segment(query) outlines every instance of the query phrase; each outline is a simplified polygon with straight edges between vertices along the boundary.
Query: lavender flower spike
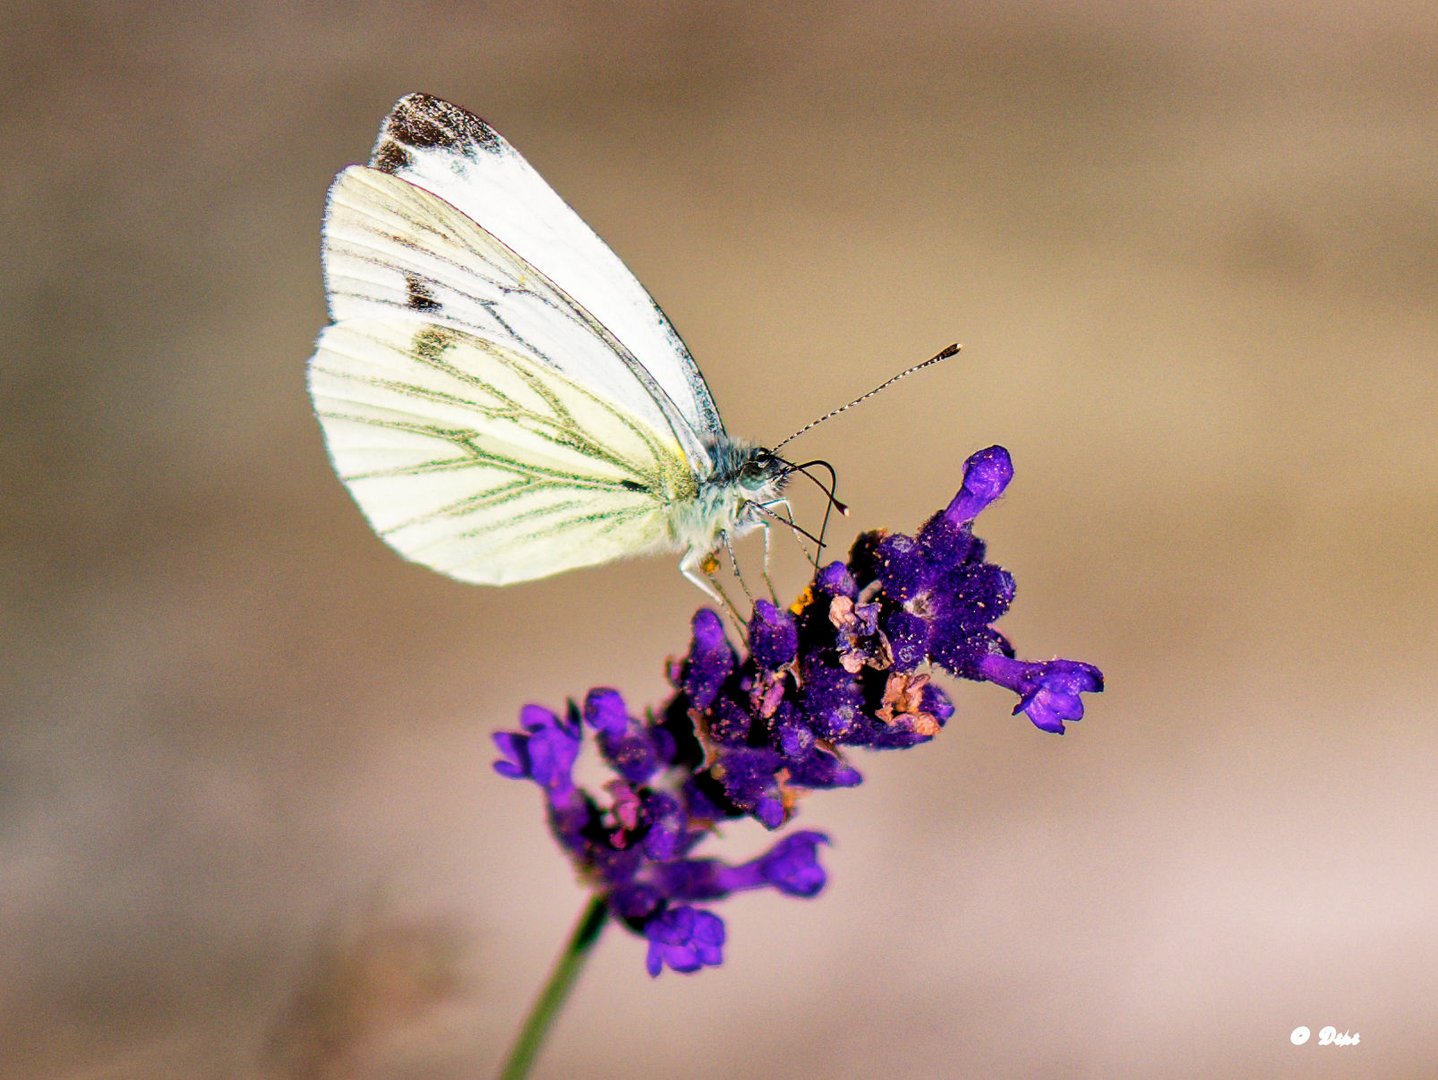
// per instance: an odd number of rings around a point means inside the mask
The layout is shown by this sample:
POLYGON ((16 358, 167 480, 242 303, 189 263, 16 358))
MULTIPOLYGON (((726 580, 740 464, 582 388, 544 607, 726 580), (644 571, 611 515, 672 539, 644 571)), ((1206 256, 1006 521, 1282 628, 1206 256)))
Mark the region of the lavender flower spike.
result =
POLYGON ((551 832, 614 917, 648 942, 646 965, 652 976, 667 969, 688 973, 721 964, 725 933, 722 918, 702 907, 741 892, 764 887, 801 899, 819 895, 828 880, 818 854, 827 837, 807 830, 781 837, 764 855, 736 865, 694 854, 726 821, 749 817, 771 831, 784 828, 807 793, 856 786, 863 778, 848 758, 853 748, 904 749, 932 741, 954 716, 953 701, 933 677, 940 672, 1003 686, 1019 696, 1017 708, 1043 731, 1059 733, 1084 714, 1082 695, 1103 690, 1103 674, 1090 664, 1067 660, 1024 661, 994 625, 1016 596, 1013 576, 986 559, 986 545, 972 533, 975 518, 1002 494, 1014 474, 1009 453, 996 445, 969 457, 958 494, 913 535, 879 532, 860 535, 846 561, 819 568, 809 588, 788 609, 760 599, 737 651, 717 614, 704 608, 695 614, 690 649, 667 667, 673 694, 660 708, 635 717, 616 689, 596 688, 562 717, 536 706, 525 707, 520 732, 499 733, 494 740, 506 757, 494 767, 505 777, 531 780, 545 790, 551 832), (571 777, 586 726, 615 777, 597 793, 575 787, 571 777))

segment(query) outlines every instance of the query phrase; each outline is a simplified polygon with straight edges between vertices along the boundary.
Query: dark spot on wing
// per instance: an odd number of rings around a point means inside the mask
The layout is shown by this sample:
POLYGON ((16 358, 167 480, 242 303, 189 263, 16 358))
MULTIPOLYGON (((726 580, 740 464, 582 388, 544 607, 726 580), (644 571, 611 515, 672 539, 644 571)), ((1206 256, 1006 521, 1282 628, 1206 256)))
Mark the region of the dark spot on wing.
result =
POLYGON ((422 361, 432 364, 440 364, 444 352, 454 344, 456 336, 453 332, 439 326, 427 326, 416 334, 412 348, 415 356, 422 361))
POLYGON ((634 491, 645 491, 649 489, 646 485, 630 480, 622 480, 619 485, 627 490, 634 491))
POLYGON ((432 312, 440 310, 441 305, 430 290, 428 283, 418 275, 413 273, 405 273, 405 278, 408 306, 414 310, 424 312, 432 312))
POLYGON ((387 118, 373 165, 391 172, 379 159, 391 143, 402 144, 397 148, 440 149, 471 156, 477 150, 494 152, 500 149, 500 138, 484 121, 461 107, 427 94, 411 94, 401 99, 387 118))
POLYGON ((411 165, 413 160, 410 154, 399 144, 388 138, 383 138, 372 155, 371 166, 377 169, 392 174, 411 165))

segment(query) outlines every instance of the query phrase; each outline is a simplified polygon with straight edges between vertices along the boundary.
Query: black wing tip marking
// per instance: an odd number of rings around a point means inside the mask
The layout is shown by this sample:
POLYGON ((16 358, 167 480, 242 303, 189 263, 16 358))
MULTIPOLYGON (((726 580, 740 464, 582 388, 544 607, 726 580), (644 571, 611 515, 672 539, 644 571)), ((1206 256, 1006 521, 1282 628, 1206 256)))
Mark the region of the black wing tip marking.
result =
POLYGON ((406 288, 406 303, 410 309, 420 312, 437 312, 443 307, 430 288, 432 283, 427 281, 418 274, 406 272, 404 276, 406 288))
POLYGON ((376 147, 370 162, 372 167, 387 173, 394 174, 414 164, 410 153, 397 143, 383 135, 380 142, 376 147))
POLYGON ((440 149, 471 156, 475 151, 498 152, 503 144, 496 132, 481 119, 463 108, 430 94, 414 93, 400 98, 386 119, 371 159, 371 166, 385 172, 394 173, 413 164, 411 150, 440 149))

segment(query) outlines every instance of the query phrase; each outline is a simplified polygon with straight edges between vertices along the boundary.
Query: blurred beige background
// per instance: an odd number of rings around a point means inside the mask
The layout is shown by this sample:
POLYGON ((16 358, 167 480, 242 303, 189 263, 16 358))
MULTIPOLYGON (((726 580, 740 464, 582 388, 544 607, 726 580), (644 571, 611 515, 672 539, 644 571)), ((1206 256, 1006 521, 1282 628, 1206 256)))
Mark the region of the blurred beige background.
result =
MULTIPOLYGON (((910 528, 951 496, 965 454, 996 441, 1013 449, 1018 479, 981 529, 1021 587, 1006 628, 1025 654, 1094 660, 1111 687, 1063 740, 1035 732, 992 687, 959 687, 960 715, 931 747, 861 760, 866 786, 808 800, 800 823, 832 832, 830 890, 813 904, 751 895, 723 905, 731 939, 721 971, 649 981, 639 940, 610 931, 540 1065, 542 1076, 1419 1077, 1437 1068, 1434 761, 1438 369, 1438 24, 1428 3, 744 5, 307 5, 260 0, 244 5, 18 4, 3 15, 3 575, 4 725, 0 751, 0 1071, 7 1077, 473 1077, 492 1073, 583 898, 546 836, 536 792, 493 775, 488 735, 530 700, 554 705, 601 682, 653 703, 699 597, 662 558, 501 590, 466 587, 398 560, 372 535, 329 470, 304 390, 303 367, 324 314, 317 244, 323 195, 336 170, 364 157, 393 99, 422 88, 491 119, 630 264, 687 337, 734 432, 770 441, 956 338, 965 353, 808 437, 803 450, 833 460, 855 511, 840 529, 910 528), (1358 1047, 1290 1046, 1293 1027, 1361 1032, 1358 1047)), ((735 828, 725 850, 747 857, 765 838, 735 828)), ((788 592, 803 579, 792 551, 776 567, 788 592)))

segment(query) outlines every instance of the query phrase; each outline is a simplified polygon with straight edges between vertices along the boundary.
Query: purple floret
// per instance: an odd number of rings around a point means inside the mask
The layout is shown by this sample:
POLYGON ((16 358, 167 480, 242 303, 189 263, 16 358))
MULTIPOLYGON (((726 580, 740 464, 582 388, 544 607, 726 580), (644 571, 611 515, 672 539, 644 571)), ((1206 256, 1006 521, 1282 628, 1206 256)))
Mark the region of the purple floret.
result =
POLYGON ((526 705, 521 714, 522 732, 498 732, 492 737, 505 758, 495 763, 495 770, 506 777, 531 779, 554 795, 564 795, 574 787, 570 773, 579 752, 580 736, 577 725, 567 723, 550 711, 536 705, 526 705))
POLYGON ((754 615, 749 625, 749 635, 751 655, 760 669, 767 672, 775 672, 795 661, 798 651, 798 629, 793 615, 786 611, 782 611, 766 600, 760 599, 755 604, 754 615))
POLYGON ((1020 700, 1012 712, 1025 712, 1036 726, 1046 731, 1063 734, 1065 721, 1077 721, 1083 718, 1084 706, 1080 694, 1103 691, 1103 675, 1091 664, 1060 659, 1044 662, 1023 662, 1000 655, 990 655, 981 662, 983 677, 1020 695, 1020 700))
POLYGON ((669 909, 648 923, 644 931, 649 943, 646 966, 650 976, 657 977, 666 966, 679 973, 693 973, 706 966, 719 966, 722 962, 722 947, 725 941, 725 928, 721 919, 712 913, 687 906, 677 906, 669 909))
POLYGON ((736 657, 727 639, 722 622, 718 614, 708 609, 700 609, 693 618, 693 639, 682 679, 684 689, 691 703, 698 708, 708 708, 714 701, 720 688, 735 667, 736 657))
POLYGON ((1001 496, 1012 479, 1014 471, 1009 453, 1004 447, 996 445, 973 454, 967 461, 961 488, 944 512, 944 519, 955 524, 971 524, 985 508, 1001 496))

